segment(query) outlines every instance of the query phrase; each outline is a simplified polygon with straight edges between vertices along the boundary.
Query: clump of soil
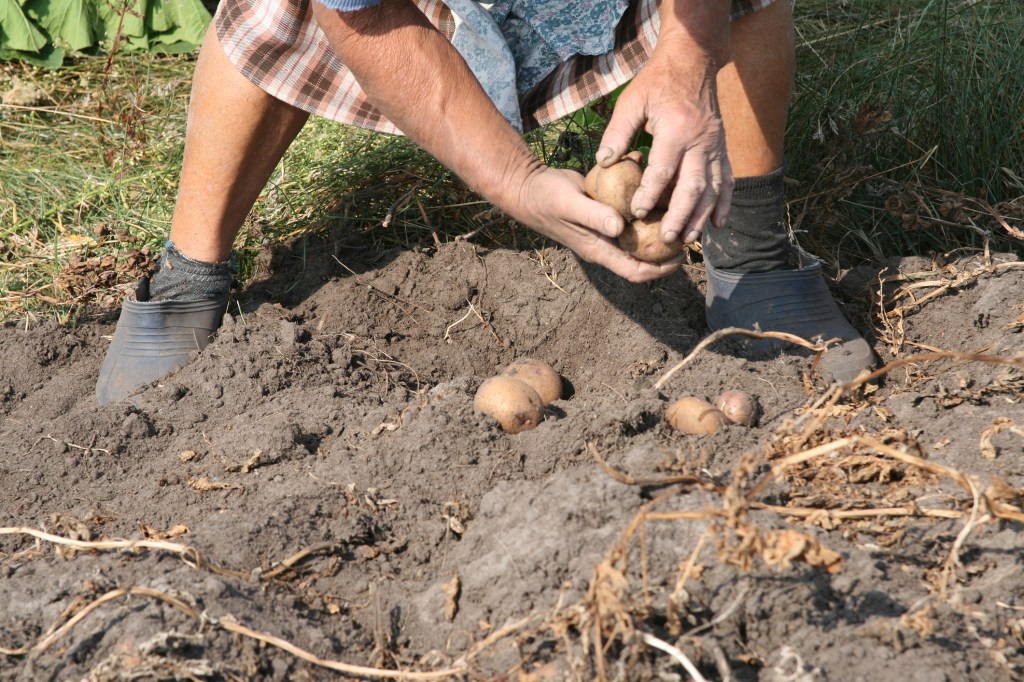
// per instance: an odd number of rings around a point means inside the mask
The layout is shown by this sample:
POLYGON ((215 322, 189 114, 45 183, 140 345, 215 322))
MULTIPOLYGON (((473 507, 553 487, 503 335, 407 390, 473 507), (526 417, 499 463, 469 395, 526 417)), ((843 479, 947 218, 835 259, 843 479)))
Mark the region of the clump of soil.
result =
POLYGON ((976 354, 1005 358, 1022 351, 1024 269, 1010 255, 940 267, 917 258, 846 273, 836 291, 885 362, 944 349, 958 357, 905 363, 888 373, 883 384, 834 396, 813 374, 813 357, 803 350, 752 359, 734 338, 716 342, 657 391, 653 383, 705 337, 701 267, 651 284, 630 285, 555 248, 541 252, 487 251, 463 241, 428 251, 345 252, 312 239, 266 255, 257 281, 242 293, 215 341, 186 367, 121 404, 96 406, 92 390, 116 318, 89 320, 72 329, 35 321, 0 328, 0 679, 331 679, 344 675, 276 646, 285 641, 324 661, 391 670, 462 671, 438 676, 471 679, 683 679, 682 655, 712 680, 1010 679, 1024 671, 1024 583, 1020 489, 1024 484, 1024 372, 1019 365, 983 361, 976 354), (565 376, 567 392, 533 431, 511 436, 471 407, 478 384, 520 357, 540 357, 565 376), (709 436, 682 436, 661 420, 667 400, 686 394, 712 399, 727 388, 756 395, 763 410, 756 427, 729 426, 709 436), (677 648, 676 658, 648 645, 652 636, 677 648), (55 544, 63 538, 97 544, 55 544))

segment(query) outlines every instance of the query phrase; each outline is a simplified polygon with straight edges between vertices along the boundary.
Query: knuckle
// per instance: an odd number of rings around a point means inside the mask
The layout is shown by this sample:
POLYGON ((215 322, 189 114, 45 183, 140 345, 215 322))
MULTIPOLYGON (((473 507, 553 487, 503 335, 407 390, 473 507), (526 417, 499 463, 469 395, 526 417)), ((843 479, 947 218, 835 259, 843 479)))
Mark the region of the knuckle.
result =
POLYGON ((695 177, 687 180, 686 187, 688 193, 695 196, 703 194, 707 188, 707 181, 703 178, 695 177))
POLYGON ((674 167, 663 165, 650 165, 646 170, 644 179, 650 179, 649 185, 654 185, 663 186, 671 181, 675 174, 674 167))

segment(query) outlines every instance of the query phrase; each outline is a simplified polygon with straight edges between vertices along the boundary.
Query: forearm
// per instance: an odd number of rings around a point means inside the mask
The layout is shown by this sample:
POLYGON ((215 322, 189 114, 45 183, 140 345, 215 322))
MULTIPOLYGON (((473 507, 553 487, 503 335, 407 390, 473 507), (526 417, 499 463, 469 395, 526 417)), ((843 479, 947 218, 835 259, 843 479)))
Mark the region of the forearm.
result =
POLYGON ((514 209, 516 189, 542 164, 494 106, 460 55, 409 0, 388 0, 377 7, 345 13, 329 10, 314 2, 314 14, 320 26, 346 66, 353 72, 370 101, 401 130, 458 175, 474 189, 504 210, 514 209))
POLYGON ((684 54, 684 58, 708 61, 715 72, 730 60, 730 16, 731 2, 727 0, 659 0, 661 26, 656 51, 671 50, 676 56, 684 54))

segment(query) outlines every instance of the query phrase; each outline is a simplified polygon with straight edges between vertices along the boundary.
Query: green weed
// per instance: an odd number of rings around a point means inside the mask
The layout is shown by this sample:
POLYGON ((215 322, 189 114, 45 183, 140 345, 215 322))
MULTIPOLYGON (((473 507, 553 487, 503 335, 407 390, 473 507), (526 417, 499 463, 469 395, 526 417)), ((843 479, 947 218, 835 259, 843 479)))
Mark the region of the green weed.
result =
MULTIPOLYGON (((801 0, 797 5, 798 77, 787 136, 789 217, 804 246, 839 267, 901 255, 970 249, 1021 250, 1024 225, 1024 46, 1024 5, 1018 2, 955 2, 951 0, 915 0, 911 2, 801 0)), ((36 99, 0 107, 0 319, 39 312, 72 322, 86 304, 115 307, 162 245, 169 228, 181 158, 192 64, 191 58, 118 54, 108 67, 104 58, 87 58, 58 71, 42 71, 17 62, 0 66, 0 90, 7 91, 18 79, 36 99)), ((307 233, 329 234, 339 252, 368 246, 408 248, 467 237, 482 245, 538 246, 544 240, 510 223, 410 141, 311 119, 272 177, 236 242, 239 283, 249 281, 256 253, 307 233)), ((583 171, 591 164, 610 104, 606 101, 530 135, 527 140, 547 162, 583 171)))
POLYGON ((906 3, 861 0, 855 3, 797 2, 798 78, 787 137, 792 221, 808 247, 844 265, 898 255, 985 247, 987 241, 997 248, 1020 249, 1023 244, 992 216, 995 212, 1019 228, 1024 160, 1024 73, 1020 68, 1024 47, 1020 37, 1024 22, 1024 6, 1017 2, 952 2, 948 0, 906 3))

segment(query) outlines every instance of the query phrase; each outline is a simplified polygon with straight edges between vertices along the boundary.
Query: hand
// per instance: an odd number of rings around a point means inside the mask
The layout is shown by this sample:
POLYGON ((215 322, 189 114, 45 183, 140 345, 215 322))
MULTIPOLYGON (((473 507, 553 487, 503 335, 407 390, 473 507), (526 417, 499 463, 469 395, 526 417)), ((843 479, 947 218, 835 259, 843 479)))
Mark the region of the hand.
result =
POLYGON ((669 206, 661 226, 663 240, 670 242, 682 234, 685 242, 690 243, 697 239, 709 217, 715 226, 722 226, 727 219, 734 181, 725 146, 725 138, 715 90, 717 68, 710 58, 679 46, 674 48, 670 36, 662 36, 650 61, 619 97, 597 155, 598 162, 606 166, 618 161, 626 152, 636 133, 642 129, 653 135, 653 143, 641 184, 632 201, 632 211, 642 217, 654 207, 665 188, 674 185, 669 206))
POLYGON ((539 165, 519 186, 519 190, 511 205, 498 201, 498 205, 516 220, 571 249, 586 261, 599 264, 631 282, 638 283, 662 277, 676 271, 683 260, 683 256, 661 264, 646 263, 633 258, 620 249, 613 239, 624 229, 624 221, 617 211, 586 196, 583 190, 583 178, 579 173, 539 165))

